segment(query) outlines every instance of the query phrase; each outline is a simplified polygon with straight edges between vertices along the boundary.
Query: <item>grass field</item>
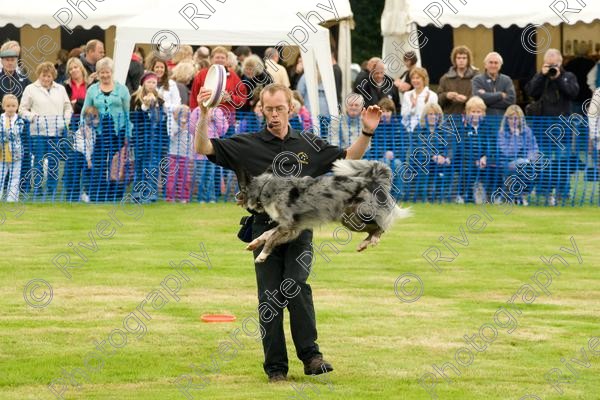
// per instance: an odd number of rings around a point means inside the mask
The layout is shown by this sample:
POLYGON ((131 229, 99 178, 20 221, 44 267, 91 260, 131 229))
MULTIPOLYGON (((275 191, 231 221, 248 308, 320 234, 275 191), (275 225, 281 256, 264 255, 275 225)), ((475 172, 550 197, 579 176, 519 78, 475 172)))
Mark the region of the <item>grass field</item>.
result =
MULTIPOLYGON (((256 286, 251 258, 235 235, 242 210, 232 205, 156 205, 116 210, 110 217, 112 206, 66 205, 27 205, 20 217, 8 212, 0 230, 1 256, 0 261, 0 399, 53 399, 48 383, 59 393, 65 374, 74 373, 72 385, 65 386, 64 399, 186 399, 174 384, 184 373, 193 376, 196 387, 187 398, 206 399, 431 399, 424 387, 437 378, 436 393, 440 399, 519 399, 530 393, 540 399, 600 399, 600 347, 591 338, 600 335, 600 211, 596 208, 516 208, 506 215, 496 206, 488 206, 487 215, 472 206, 414 205, 415 217, 400 224, 384 236, 379 247, 357 254, 358 233, 345 245, 333 241, 334 224, 315 231, 315 244, 335 243, 340 253, 325 250, 330 262, 317 255, 311 279, 318 323, 320 348, 336 370, 325 379, 304 376, 287 329, 291 380, 284 384, 268 385, 262 369, 262 348, 249 322, 245 331, 241 323, 257 319, 256 286), (156 291, 167 276, 176 272, 168 263, 190 259, 197 270, 188 269, 179 293, 162 301, 156 291), (452 254, 437 238, 459 237, 463 228, 469 245, 450 242, 458 255, 452 262, 439 263, 439 273, 421 256, 430 246, 437 246, 445 258, 452 254), (52 301, 43 308, 35 308, 25 303, 24 288, 32 279, 42 279, 52 286, 52 301), (512 329, 507 314, 497 312, 527 282, 537 291, 537 299, 521 290, 512 329), (418 275, 424 287, 422 297, 412 303, 400 301, 417 288, 415 278, 402 289, 396 279, 407 273, 418 275), (200 322, 201 314, 224 311, 238 316, 234 323, 208 324, 200 322), (109 338, 120 347, 114 354, 92 358, 96 344, 109 338), (491 341, 478 353, 462 339, 480 331, 491 341), (461 373, 460 377, 445 369, 453 383, 445 382, 432 368, 451 361, 461 373), (544 376, 555 367, 567 378, 577 373, 575 379, 553 387, 544 376), (464 227, 473 213, 479 213, 487 226, 477 234, 464 227), (136 321, 130 314, 148 297, 156 302, 143 308, 152 319, 136 321), (556 262, 553 276, 540 258, 560 254, 570 266, 556 262), (541 286, 551 275, 550 296, 530 280, 536 273, 541 286), (70 254, 70 279, 52 263, 67 264, 65 255, 70 254), (583 261, 563 249, 572 249, 573 236, 583 261), (233 330, 240 329, 235 348, 228 348, 233 330), (83 262, 69 246, 71 241, 87 261, 83 262), (202 262, 201 242, 211 261, 202 262), (459 349, 459 359, 469 366, 459 366, 454 357, 459 349), (104 228, 102 220, 114 221, 104 228), (523 295, 533 304, 524 304, 523 295)), ((25 296, 32 305, 41 306, 49 300, 47 288, 39 287, 25 296)))

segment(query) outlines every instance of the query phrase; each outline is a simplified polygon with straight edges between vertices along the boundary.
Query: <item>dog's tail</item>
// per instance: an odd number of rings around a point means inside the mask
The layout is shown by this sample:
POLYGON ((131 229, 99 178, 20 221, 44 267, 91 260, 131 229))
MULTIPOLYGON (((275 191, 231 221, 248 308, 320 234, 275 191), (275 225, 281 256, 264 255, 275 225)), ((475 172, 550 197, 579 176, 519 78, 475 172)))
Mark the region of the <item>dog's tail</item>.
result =
POLYGON ((397 219, 404 219, 413 216, 413 212, 412 212, 411 208, 403 208, 394 203, 392 211, 390 213, 386 214, 379 223, 382 229, 386 231, 390 228, 397 219))
POLYGON ((391 187, 392 170, 388 166, 380 162, 364 160, 338 160, 333 163, 332 171, 334 175, 340 176, 357 177, 366 178, 387 189, 391 187))

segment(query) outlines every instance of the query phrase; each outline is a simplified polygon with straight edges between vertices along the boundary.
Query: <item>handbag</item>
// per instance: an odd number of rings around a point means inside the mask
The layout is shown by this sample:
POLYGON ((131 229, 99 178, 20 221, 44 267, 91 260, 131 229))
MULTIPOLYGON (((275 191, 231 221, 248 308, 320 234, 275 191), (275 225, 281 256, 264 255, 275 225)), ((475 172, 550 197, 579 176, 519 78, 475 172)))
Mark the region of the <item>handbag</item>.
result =
POLYGON ((0 161, 3 162, 12 162, 12 153, 10 149, 10 144, 8 143, 4 143, 2 147, 0 147, 0 161))
POLYGON ((133 179, 134 175, 134 167, 131 154, 130 153, 128 145, 124 145, 117 153, 115 153, 111 161, 110 178, 113 181, 121 182, 126 184, 130 183, 133 179))
POLYGON ((250 216, 245 216, 241 218, 240 223, 241 227, 237 235, 240 240, 246 243, 250 243, 252 240, 252 225, 254 221, 254 215, 248 215, 250 216))

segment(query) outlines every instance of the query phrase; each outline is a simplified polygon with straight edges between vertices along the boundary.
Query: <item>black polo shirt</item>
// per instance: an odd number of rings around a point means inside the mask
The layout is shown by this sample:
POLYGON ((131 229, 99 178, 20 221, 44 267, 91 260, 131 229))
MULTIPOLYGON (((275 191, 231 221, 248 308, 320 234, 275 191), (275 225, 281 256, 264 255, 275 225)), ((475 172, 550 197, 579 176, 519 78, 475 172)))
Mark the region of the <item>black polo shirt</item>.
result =
POLYGON ((260 175, 269 169, 276 168, 280 176, 286 176, 285 172, 289 172, 288 176, 306 176, 317 177, 330 171, 334 161, 346 157, 346 150, 332 145, 312 134, 295 130, 288 126, 288 134, 283 140, 271 134, 266 128, 259 132, 247 134, 239 134, 226 139, 210 139, 214 149, 214 155, 207 156, 209 160, 225 168, 234 170, 239 179, 243 175, 252 177, 260 175))

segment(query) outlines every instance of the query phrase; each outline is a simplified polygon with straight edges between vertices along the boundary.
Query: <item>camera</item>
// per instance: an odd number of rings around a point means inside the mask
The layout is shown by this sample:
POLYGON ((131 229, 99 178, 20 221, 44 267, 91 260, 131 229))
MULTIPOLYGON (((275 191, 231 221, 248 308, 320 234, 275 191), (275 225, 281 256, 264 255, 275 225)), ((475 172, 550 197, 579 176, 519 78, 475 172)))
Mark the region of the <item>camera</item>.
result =
POLYGON ((558 73, 558 68, 560 67, 556 64, 551 64, 548 69, 547 76, 551 78, 555 77, 558 73))

